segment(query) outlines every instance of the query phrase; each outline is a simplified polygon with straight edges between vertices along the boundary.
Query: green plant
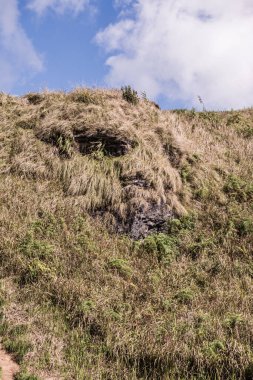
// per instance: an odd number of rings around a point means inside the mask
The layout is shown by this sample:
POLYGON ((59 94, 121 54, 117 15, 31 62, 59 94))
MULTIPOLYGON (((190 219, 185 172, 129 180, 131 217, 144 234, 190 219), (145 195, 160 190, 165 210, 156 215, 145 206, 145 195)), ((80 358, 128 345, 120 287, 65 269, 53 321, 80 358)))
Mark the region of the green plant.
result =
POLYGON ((124 275, 129 276, 132 274, 132 270, 128 263, 128 261, 123 259, 117 258, 109 260, 108 265, 108 267, 112 269, 116 269, 119 273, 124 275))
POLYGON ((211 342, 210 342, 208 346, 209 351, 211 355, 215 356, 220 354, 221 353, 225 351, 225 347, 224 342, 223 342, 219 340, 215 340, 211 342))
POLYGON ((127 101, 127 102, 132 104, 136 106, 139 101, 139 99, 137 91, 135 91, 129 84, 128 86, 124 86, 121 88, 122 94, 123 99, 127 101))
POLYGON ((242 118, 240 114, 236 113, 228 117, 226 125, 228 126, 241 123, 242 122, 242 118))
POLYGON ((180 171, 181 177, 184 183, 191 182, 193 179, 193 172, 191 166, 189 164, 185 164, 181 169, 181 173, 180 171))
POLYGON ((188 214, 183 216, 179 218, 172 218, 167 221, 168 234, 173 235, 177 235, 183 232, 190 231, 194 229, 195 227, 196 219, 196 215, 192 214, 194 213, 190 213, 188 214))
POLYGON ((223 189, 225 193, 229 194, 230 197, 232 197, 239 202, 245 202, 250 200, 253 199, 253 183, 243 180, 243 179, 233 175, 229 175, 223 189))
POLYGON ((67 157, 65 158, 70 158, 72 154, 73 150, 73 146, 71 139, 68 138, 62 135, 60 135, 57 140, 56 143, 60 156, 67 157))
POLYGON ((208 199, 208 198, 210 195, 210 190, 206 187, 204 186, 199 188, 195 191, 195 195, 194 193, 196 199, 200 200, 204 200, 208 199))
POLYGON ((26 262, 24 266, 20 272, 19 284, 21 286, 38 282, 39 279, 44 277, 49 279, 53 274, 50 267, 48 266, 42 261, 36 258, 31 260, 27 263, 26 262))
POLYGON ((20 250, 22 254, 26 257, 31 258, 29 259, 36 258, 42 260, 44 260, 51 257, 53 252, 53 246, 48 243, 47 242, 35 239, 32 233, 28 233, 20 244, 20 250))
POLYGON ((18 373, 14 375, 14 380, 40 380, 39 377, 36 376, 32 374, 26 373, 28 372, 19 372, 18 373))
POLYGON ((247 218, 242 220, 241 220, 236 223, 236 228, 238 232, 239 235, 242 236, 252 235, 253 233, 253 220, 251 218, 247 218))
POLYGON ((87 314, 91 311, 95 309, 95 303, 91 300, 85 300, 83 301, 82 301, 79 307, 79 311, 80 311, 85 314, 87 314))
POLYGON ((180 290, 174 297, 179 303, 184 304, 190 304, 194 297, 194 294, 192 290, 188 288, 180 290))
POLYGON ((171 299, 167 299, 163 301, 162 306, 163 310, 171 312, 174 308, 174 305, 172 300, 171 299))
POLYGON ((178 252, 177 244, 177 240, 175 237, 167 235, 163 233, 158 233, 160 234, 155 234, 148 236, 143 240, 136 243, 137 249, 143 251, 147 253, 153 254, 157 257, 158 261, 167 264, 171 262, 175 257, 178 252))
POLYGON ((244 125, 237 128, 237 130, 238 134, 242 136, 246 139, 252 138, 253 136, 253 126, 249 125, 244 125))
POLYGON ((224 321, 225 325, 231 329, 233 329, 237 326, 243 323, 244 321, 243 316, 242 318, 241 314, 231 313, 229 314, 228 314, 224 321))
POLYGON ((12 353, 14 356, 15 360, 19 363, 21 363, 24 358, 25 355, 32 349, 32 345, 25 340, 20 337, 21 338, 18 337, 17 339, 13 338, 8 338, 4 339, 3 344, 3 345, 7 352, 12 353))

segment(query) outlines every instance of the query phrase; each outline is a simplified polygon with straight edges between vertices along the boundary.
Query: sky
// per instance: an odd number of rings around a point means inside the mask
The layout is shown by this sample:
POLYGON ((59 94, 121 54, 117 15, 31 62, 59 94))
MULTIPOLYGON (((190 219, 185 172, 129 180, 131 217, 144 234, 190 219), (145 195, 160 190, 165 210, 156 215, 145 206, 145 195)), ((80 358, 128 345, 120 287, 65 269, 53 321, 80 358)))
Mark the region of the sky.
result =
POLYGON ((200 96, 207 110, 235 109, 253 106, 253 0, 14 0, 0 0, 0 91, 18 95, 47 89, 68 91, 77 86, 119 88, 124 85, 130 85, 141 93, 145 92, 149 98, 156 101, 164 108, 202 108, 198 98, 200 96))

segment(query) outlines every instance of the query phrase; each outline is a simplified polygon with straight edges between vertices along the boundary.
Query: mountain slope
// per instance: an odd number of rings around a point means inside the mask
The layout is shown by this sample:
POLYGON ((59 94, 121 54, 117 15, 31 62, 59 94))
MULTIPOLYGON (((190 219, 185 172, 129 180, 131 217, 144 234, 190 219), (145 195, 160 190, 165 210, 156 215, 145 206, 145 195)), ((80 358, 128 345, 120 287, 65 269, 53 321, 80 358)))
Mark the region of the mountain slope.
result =
POLYGON ((1 331, 4 347, 14 354, 21 367, 20 379, 28 378, 27 371, 43 379, 49 376, 59 379, 220 379, 251 379, 253 375, 252 346, 252 270, 253 224, 252 211, 253 189, 253 110, 226 112, 162 111, 146 99, 139 99, 135 105, 123 98, 121 91, 78 89, 69 94, 59 93, 29 94, 22 98, 1 94, 0 99, 0 186, 1 319, 1 331))

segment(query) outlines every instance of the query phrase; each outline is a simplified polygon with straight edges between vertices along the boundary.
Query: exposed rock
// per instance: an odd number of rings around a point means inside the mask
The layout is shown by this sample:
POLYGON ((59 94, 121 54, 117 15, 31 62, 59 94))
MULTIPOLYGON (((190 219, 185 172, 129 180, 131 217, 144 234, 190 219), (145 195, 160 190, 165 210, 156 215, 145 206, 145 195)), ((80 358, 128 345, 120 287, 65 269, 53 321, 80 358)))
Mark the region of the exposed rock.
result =
POLYGON ((160 205, 152 205, 147 209, 144 210, 140 208, 135 211, 134 215, 130 216, 124 224, 118 223, 117 228, 117 232, 122 233, 126 233, 132 238, 136 240, 143 238, 147 236, 152 233, 162 232, 166 232, 166 224, 167 220, 173 216, 172 210, 168 208, 169 207, 164 204, 160 205))

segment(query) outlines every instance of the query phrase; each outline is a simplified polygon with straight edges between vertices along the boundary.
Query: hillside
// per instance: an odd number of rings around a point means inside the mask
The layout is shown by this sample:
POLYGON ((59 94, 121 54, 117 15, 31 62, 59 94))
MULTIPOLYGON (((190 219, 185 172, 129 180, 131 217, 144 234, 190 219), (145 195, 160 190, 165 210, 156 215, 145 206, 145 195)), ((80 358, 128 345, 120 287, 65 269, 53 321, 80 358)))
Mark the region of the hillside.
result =
POLYGON ((253 379, 253 215, 253 110, 221 112, 201 112, 181 110, 161 111, 152 101, 122 96, 122 91, 77 89, 70 93, 48 92, 17 97, 0 94, 0 222, 1 314, 0 331, 4 350, 13 354, 21 369, 16 380, 57 379, 75 380, 118 379, 253 379))

